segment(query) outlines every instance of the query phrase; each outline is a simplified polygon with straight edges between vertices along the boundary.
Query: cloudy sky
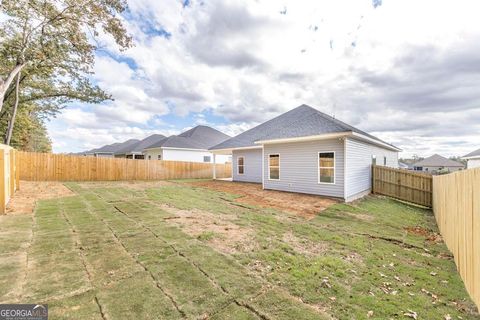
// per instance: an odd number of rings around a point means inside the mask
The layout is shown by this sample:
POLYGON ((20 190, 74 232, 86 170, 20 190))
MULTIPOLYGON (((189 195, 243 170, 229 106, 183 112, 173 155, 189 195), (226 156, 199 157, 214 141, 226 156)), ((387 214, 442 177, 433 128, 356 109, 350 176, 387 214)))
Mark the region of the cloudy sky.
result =
POLYGON ((100 105, 72 104, 48 124, 55 152, 75 152, 131 138, 142 138, 153 133, 176 134, 197 124, 206 124, 233 135, 305 103, 396 145, 404 150, 402 156, 418 155, 427 156, 435 152, 447 156, 462 155, 480 147, 480 25, 478 21, 479 1, 405 0, 332 0, 328 1, 236 0, 129 0, 129 10, 122 16, 136 46, 120 54, 108 37, 101 38, 102 49, 97 52, 94 80, 116 99, 100 105))

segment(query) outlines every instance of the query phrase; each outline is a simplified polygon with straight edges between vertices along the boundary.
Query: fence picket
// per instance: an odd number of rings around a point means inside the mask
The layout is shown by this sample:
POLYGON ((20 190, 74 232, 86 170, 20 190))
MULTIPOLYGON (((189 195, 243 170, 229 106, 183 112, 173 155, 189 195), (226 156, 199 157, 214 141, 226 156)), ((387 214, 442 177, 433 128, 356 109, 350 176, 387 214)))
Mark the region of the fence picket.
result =
MULTIPOLYGON (((195 178, 213 178, 213 163, 200 163, 176 161, 154 160, 137 160, 121 158, 107 158, 75 156, 43 153, 19 152, 15 155, 19 158, 20 174, 19 178, 23 180, 36 181, 82 181, 123 180, 153 180, 172 179, 195 178)), ((218 178, 231 178, 231 163, 216 165, 218 178)))

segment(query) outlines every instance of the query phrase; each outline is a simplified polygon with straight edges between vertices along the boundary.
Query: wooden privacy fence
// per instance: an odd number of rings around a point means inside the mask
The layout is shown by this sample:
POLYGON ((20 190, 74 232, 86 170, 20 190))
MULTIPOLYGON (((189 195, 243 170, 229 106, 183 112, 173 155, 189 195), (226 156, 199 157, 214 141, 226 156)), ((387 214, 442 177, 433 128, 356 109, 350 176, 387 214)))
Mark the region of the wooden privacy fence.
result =
POLYGON ((372 185, 372 192, 378 194, 386 195, 395 198, 424 206, 431 207, 432 205, 432 194, 433 190, 432 181, 432 175, 414 172, 402 169, 397 169, 380 166, 373 166, 372 185))
POLYGON ((19 162, 18 152, 14 149, 6 145, 0 144, 0 214, 4 214, 6 211, 6 206, 17 189, 18 191, 20 187, 19 162))
MULTIPOLYGON (((90 157, 43 153, 19 152, 20 162, 20 179, 31 181, 85 181, 130 180, 152 180, 175 179, 198 178, 213 178, 213 163, 207 163, 186 162, 178 161, 148 160, 137 160, 121 158, 90 157)), ((231 177, 231 164, 216 164, 216 178, 227 178, 231 177)))
POLYGON ((433 199, 433 210, 440 231, 447 246, 454 256, 456 265, 468 291, 475 302, 480 309, 480 168, 474 169, 466 170, 440 176, 433 176, 433 183, 434 190, 433 199))

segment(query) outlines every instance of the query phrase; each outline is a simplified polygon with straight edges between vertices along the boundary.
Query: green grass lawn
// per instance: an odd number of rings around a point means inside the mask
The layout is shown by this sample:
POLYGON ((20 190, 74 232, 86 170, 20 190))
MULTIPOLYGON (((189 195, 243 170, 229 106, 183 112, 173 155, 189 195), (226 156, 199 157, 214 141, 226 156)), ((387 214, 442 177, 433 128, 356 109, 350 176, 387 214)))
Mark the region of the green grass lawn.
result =
POLYGON ((144 190, 123 186, 67 183, 77 196, 39 201, 34 215, 0 216, 0 303, 49 303, 50 319, 368 319, 479 319, 476 309, 467 294, 450 255, 444 244, 435 237, 437 229, 431 212, 384 198, 369 197, 354 204, 336 204, 310 220, 274 210, 235 203, 235 195, 216 192, 179 182, 144 190))

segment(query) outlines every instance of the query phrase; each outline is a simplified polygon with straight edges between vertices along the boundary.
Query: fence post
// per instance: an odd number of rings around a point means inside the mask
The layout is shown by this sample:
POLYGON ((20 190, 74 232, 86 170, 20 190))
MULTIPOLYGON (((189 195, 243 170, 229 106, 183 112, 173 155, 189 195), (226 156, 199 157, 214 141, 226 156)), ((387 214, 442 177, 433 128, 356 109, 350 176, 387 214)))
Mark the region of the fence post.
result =
POLYGON ((5 175, 5 151, 4 149, 0 149, 0 214, 5 214, 6 210, 6 197, 5 192, 6 194, 5 175))
POLYGON ((14 166, 15 160, 15 156, 14 152, 16 152, 12 149, 10 149, 9 166, 9 170, 10 170, 9 174, 9 178, 10 186, 9 184, 10 192, 10 197, 12 197, 14 193, 15 189, 15 179, 14 170, 15 164, 14 166))

